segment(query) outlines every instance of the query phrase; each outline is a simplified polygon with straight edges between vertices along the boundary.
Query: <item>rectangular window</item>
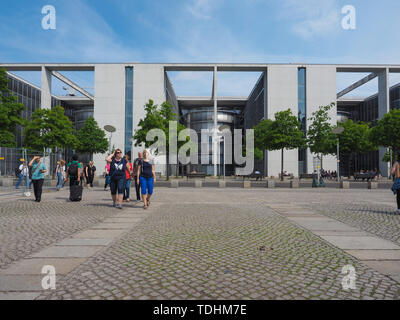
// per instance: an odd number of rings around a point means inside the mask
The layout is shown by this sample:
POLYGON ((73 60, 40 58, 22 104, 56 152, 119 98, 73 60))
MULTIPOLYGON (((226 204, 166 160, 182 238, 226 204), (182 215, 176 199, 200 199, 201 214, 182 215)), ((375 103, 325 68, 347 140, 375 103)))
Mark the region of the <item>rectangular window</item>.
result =
MULTIPOLYGON (((131 151, 132 144, 131 140, 133 135, 133 67, 126 67, 125 72, 125 153, 130 153, 131 151)), ((132 159, 132 154, 131 157, 132 159)))
MULTIPOLYGON (((301 129, 305 134, 306 130, 306 116, 307 118, 306 109, 306 68, 299 68, 298 71, 298 119, 301 124, 301 129)), ((299 175, 303 173, 307 173, 307 149, 298 150, 298 171, 299 175)))

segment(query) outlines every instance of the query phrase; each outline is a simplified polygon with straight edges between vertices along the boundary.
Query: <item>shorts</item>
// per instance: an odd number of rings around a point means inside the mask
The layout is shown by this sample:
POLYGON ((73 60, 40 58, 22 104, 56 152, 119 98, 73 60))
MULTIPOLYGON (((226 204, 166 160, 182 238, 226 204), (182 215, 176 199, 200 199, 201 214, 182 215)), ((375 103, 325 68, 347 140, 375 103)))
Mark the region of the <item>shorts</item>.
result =
POLYGON ((118 192, 118 194, 124 194, 125 187, 126 183, 126 179, 124 178, 115 179, 111 179, 110 186, 111 194, 114 195, 118 192))
POLYGON ((140 176, 139 181, 140 179, 140 183, 141 191, 142 195, 146 195, 147 193, 151 195, 152 195, 153 191, 153 181, 154 181, 153 177, 147 178, 140 176))

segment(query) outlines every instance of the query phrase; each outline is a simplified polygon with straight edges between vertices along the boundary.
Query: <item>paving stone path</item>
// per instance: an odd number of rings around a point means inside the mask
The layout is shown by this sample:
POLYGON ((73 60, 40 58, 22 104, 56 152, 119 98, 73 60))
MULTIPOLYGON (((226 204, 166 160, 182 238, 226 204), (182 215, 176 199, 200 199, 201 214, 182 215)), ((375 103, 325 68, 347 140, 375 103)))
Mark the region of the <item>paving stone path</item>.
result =
MULTIPOLYGON (((7 262, 0 274, 0 298, 53 299, 400 299, 400 281, 374 266, 373 261, 379 265, 389 256, 390 262, 396 264, 397 244, 382 237, 374 236, 380 243, 375 252, 363 251, 364 256, 360 256, 360 249, 343 248, 348 242, 349 232, 361 241, 359 245, 370 246, 372 234, 322 214, 309 208, 329 201, 343 204, 352 199, 361 203, 367 198, 373 211, 374 199, 391 208, 392 197, 385 196, 383 191, 352 190, 345 193, 340 190, 320 190, 313 192, 309 190, 223 189, 204 188, 200 190, 192 188, 178 189, 158 188, 149 209, 145 211, 133 203, 121 210, 109 208, 108 194, 98 190, 89 192, 75 214, 81 217, 103 215, 75 230, 60 216, 61 229, 69 229, 60 237, 45 229, 42 236, 50 240, 15 258, 14 263, 7 262), (42 277, 40 268, 45 264, 55 265, 57 272, 57 290, 43 290, 40 286, 42 277), (346 265, 353 265, 356 271, 356 290, 343 290, 341 269, 346 265), (86 210, 95 207, 90 215, 86 210)), ((12 203, 0 202, 0 210, 9 209, 0 212, 0 224, 13 218, 12 207, 27 206, 25 210, 21 209, 15 215, 29 214, 45 223, 45 212, 55 210, 59 201, 67 209, 71 204, 59 199, 63 193, 50 194, 34 209, 23 199, 12 203)), ((15 245, 25 241, 23 233, 14 238, 15 245)), ((30 223, 20 218, 21 226, 30 223)), ((11 250, 6 247, 4 253, 11 250)))

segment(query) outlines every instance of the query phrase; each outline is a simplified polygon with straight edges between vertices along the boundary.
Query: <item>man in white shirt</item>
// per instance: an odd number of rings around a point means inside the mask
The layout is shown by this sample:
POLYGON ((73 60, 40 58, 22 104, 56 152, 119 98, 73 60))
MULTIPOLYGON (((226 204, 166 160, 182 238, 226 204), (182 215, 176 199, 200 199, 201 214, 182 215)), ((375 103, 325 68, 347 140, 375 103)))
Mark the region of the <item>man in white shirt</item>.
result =
MULTIPOLYGON (((25 161, 23 161, 23 163, 19 166, 19 170, 20 172, 18 176, 19 179, 17 183, 16 184, 16 189, 19 189, 19 186, 22 180, 25 179, 26 181, 26 179, 29 174, 29 170, 25 163, 25 161)), ((27 186, 28 188, 28 185, 27 186)))

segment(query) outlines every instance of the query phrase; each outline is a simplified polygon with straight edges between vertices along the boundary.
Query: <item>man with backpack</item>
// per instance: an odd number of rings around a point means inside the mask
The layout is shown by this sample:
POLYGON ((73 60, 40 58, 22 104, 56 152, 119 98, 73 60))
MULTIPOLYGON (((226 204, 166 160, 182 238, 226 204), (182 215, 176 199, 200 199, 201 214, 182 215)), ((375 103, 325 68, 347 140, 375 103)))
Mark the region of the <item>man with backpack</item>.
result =
MULTIPOLYGON (((15 171, 16 175, 19 179, 16 184, 16 189, 19 189, 19 186, 24 178, 27 184, 27 180, 26 179, 29 174, 29 171, 27 166, 26 165, 25 160, 23 160, 22 164, 21 164, 17 167, 15 171)), ((27 187, 29 187, 28 184, 27 187)))
POLYGON ((82 189, 83 189, 80 183, 82 168, 81 164, 78 162, 78 158, 77 154, 72 156, 72 161, 68 163, 67 168, 66 182, 69 178, 70 184, 70 201, 81 201, 82 197, 82 189))

